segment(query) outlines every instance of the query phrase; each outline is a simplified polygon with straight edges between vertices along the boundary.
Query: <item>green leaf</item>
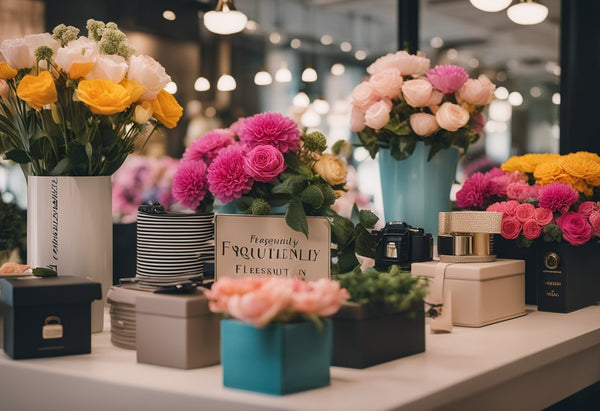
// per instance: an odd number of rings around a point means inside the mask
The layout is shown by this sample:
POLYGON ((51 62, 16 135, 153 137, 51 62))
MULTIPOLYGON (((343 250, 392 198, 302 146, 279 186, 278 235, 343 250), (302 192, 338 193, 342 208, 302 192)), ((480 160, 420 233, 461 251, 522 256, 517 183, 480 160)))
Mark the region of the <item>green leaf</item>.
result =
POLYGON ((303 190, 300 194, 300 199, 305 203, 309 204, 312 208, 317 209, 321 207, 324 201, 324 197, 323 193, 318 186, 314 185, 310 185, 303 190))
POLYGON ((356 254, 366 257, 371 258, 375 258, 375 256, 377 245, 377 236, 371 233, 363 227, 359 225, 355 229, 356 240, 355 243, 355 250, 356 254))
POLYGON ((352 270, 356 267, 360 265, 360 261, 357 258, 355 254, 352 250, 348 250, 338 255, 338 260, 339 272, 348 272, 352 270))
POLYGON ((285 153, 284 156, 287 167, 297 173, 303 176, 309 177, 309 178, 313 176, 313 172, 311 168, 307 165, 301 162, 295 153, 285 153))
POLYGON ((354 228, 352 222, 348 219, 340 216, 335 213, 332 217, 331 229, 332 239, 333 242, 338 245, 339 249, 343 249, 353 240, 354 228))
POLYGON ((392 118, 384 127, 384 129, 388 130, 398 136, 409 136, 412 132, 411 128, 410 128, 408 120, 400 121, 396 118, 392 118))
POLYGON ((280 193, 289 194, 292 196, 296 196, 300 194, 308 184, 306 176, 294 175, 285 179, 280 186, 274 188, 273 191, 275 193, 282 194, 280 193))
POLYGON ((367 209, 364 209, 359 211, 359 220, 360 224, 367 228, 374 228, 375 225, 379 219, 373 212, 367 209))
POLYGON ((50 175, 55 176, 67 175, 66 174, 67 169, 68 171, 69 165, 69 159, 67 158, 63 158, 63 159, 59 161, 55 167, 50 171, 50 175))
POLYGON ((31 161, 29 157, 28 153, 23 150, 18 149, 14 149, 5 153, 7 159, 16 162, 14 163, 24 164, 28 163, 31 161))
POLYGON ((372 159, 374 159, 379 149, 379 141, 376 133, 372 128, 367 127, 362 131, 357 133, 357 135, 362 144, 368 151, 372 159))
POLYGON ((335 142, 331 148, 332 154, 336 156, 337 156, 340 154, 341 150, 347 142, 346 140, 339 140, 335 142))
POLYGON ((35 276, 40 277, 53 277, 57 276, 57 272, 54 270, 49 268, 43 267, 37 267, 32 270, 32 274, 35 276))
POLYGON ((289 204, 288 208, 285 214, 285 220, 289 227, 296 231, 304 233, 308 239, 308 225, 304 208, 302 204, 299 200, 292 200, 289 204))
POLYGON ((415 136, 410 135, 408 136, 395 136, 390 139, 390 153, 396 160, 400 161, 405 159, 411 156, 415 149, 418 141, 415 136))

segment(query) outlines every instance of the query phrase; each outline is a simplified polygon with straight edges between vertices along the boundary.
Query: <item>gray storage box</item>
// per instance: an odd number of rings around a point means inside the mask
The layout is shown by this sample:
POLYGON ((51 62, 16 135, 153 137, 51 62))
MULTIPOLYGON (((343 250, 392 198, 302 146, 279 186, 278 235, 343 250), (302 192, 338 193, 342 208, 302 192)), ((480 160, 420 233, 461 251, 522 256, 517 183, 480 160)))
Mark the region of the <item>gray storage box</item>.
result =
POLYGON ((199 289, 196 293, 176 295, 149 293, 136 297, 136 328, 137 362, 186 369, 197 368, 219 364, 220 360, 220 316, 209 311, 207 299, 199 289))

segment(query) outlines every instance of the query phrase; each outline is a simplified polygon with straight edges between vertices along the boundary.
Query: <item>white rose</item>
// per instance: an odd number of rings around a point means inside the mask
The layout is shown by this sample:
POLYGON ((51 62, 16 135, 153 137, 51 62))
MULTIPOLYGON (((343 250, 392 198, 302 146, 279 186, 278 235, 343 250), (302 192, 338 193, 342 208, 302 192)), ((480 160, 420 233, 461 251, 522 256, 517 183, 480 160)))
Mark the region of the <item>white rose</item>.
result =
POLYGON ((470 116, 469 112, 463 107, 459 105, 448 102, 442 104, 436 113, 436 120, 440 127, 449 131, 455 131, 467 124, 469 120, 470 116))
POLYGON ((89 79, 104 79, 109 80, 115 83, 119 83, 123 80, 128 69, 128 66, 124 58, 118 55, 97 55, 96 62, 89 74, 84 78, 89 79))
POLYGON ((24 38, 17 39, 4 40, 0 45, 0 51, 9 65, 17 70, 34 67, 35 61, 29 51, 29 46, 24 38))
POLYGON ((66 72, 70 74, 71 68, 73 63, 86 63, 95 62, 98 52, 98 47, 95 41, 83 36, 70 42, 64 47, 59 48, 56 54, 55 62, 66 72))
POLYGON ((164 87, 171 81, 171 77, 167 75, 164 67, 150 56, 140 55, 130 57, 130 64, 127 78, 141 84, 145 89, 144 93, 141 97, 142 100, 153 100, 164 87))

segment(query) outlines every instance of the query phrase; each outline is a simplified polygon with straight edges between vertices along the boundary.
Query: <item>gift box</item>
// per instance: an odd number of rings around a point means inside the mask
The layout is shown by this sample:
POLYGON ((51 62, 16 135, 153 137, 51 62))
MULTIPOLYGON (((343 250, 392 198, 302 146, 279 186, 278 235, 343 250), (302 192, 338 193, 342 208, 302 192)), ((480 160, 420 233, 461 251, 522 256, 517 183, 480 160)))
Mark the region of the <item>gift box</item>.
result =
POLYGON ((142 293, 135 298, 136 315, 136 339, 137 361, 143 363, 183 369, 193 369, 218 364, 220 360, 219 342, 220 338, 220 330, 219 326, 220 316, 209 311, 208 300, 200 289, 190 294, 176 294, 142 293))
MULTIPOLYGON (((505 259, 499 259, 493 262, 479 263, 465 263, 447 264, 445 274, 444 287, 448 287, 451 293, 452 323, 457 326, 479 327, 524 315, 525 311, 525 264, 523 260, 505 259)), ((413 263, 410 268, 413 274, 428 277, 432 279, 439 264, 446 264, 436 261, 420 263, 413 263)))
POLYGON ((353 368, 364 368, 410 355, 425 352, 425 312, 422 302, 405 312, 391 312, 384 307, 378 307, 372 308, 358 303, 348 302, 343 304, 339 311, 332 317, 333 329, 333 360, 332 365, 353 368))
POLYGON ((4 350, 11 358, 16 359, 55 356, 91 353, 91 301, 102 298, 100 283, 73 276, 59 276, 42 278, 34 277, 18 279, 2 279, 0 298, 4 313, 4 350))

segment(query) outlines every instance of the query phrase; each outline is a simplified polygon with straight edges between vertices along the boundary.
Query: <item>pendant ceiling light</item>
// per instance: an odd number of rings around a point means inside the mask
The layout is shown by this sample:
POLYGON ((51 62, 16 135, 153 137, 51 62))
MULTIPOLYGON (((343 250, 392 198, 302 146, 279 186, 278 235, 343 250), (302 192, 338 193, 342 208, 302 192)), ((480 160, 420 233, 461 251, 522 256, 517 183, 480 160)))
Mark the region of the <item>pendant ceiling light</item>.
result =
POLYGON ((221 91, 230 91, 235 90, 237 85, 235 80, 232 76, 227 74, 222 74, 224 75, 221 75, 217 82, 217 89, 221 91))
POLYGON ((246 15, 236 9, 233 3, 233 0, 219 0, 215 10, 205 13, 203 19, 205 27, 210 31, 217 34, 233 34, 242 31, 245 27, 248 20, 246 15))
POLYGON ((302 81, 305 82, 314 82, 318 79, 318 75, 315 69, 310 66, 307 66, 303 72, 301 76, 302 81))
POLYGON ((476 8, 483 11, 490 12, 497 12, 505 9, 511 4, 512 0, 470 0, 471 4, 476 8))
POLYGON ((521 0, 520 2, 508 8, 507 13, 509 19, 518 24, 525 25, 532 25, 540 23, 545 20, 548 15, 548 8, 545 6, 532 0, 521 0))
POLYGON ((254 81, 256 85, 260 85, 260 86, 272 84, 272 77, 268 71, 267 72, 265 68, 263 68, 255 74, 254 81))
POLYGON ((292 78, 292 74, 288 67, 286 63, 284 62, 280 68, 276 71, 275 76, 275 81, 281 83, 286 83, 291 82, 292 78))

